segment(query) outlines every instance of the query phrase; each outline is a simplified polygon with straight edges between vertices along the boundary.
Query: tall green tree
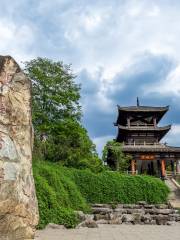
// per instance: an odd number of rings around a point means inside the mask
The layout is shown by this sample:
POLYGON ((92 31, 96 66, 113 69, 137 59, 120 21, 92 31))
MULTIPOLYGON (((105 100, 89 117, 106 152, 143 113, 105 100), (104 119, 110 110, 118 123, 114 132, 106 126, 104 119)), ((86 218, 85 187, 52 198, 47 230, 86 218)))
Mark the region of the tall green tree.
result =
POLYGON ((32 110, 33 122, 35 133, 34 158, 57 162, 59 162, 64 165, 73 167, 84 168, 88 167, 93 169, 94 168, 100 169, 102 167, 102 163, 98 158, 96 151, 95 146, 90 139, 85 128, 81 124, 81 108, 79 103, 80 97, 80 85, 75 83, 75 78, 70 65, 64 65, 63 62, 57 62, 44 58, 38 58, 25 63, 25 72, 32 81, 32 110))
POLYGON ((122 150, 122 146, 121 143, 117 142, 113 140, 114 141, 108 141, 104 147, 103 151, 103 155, 102 157, 104 162, 107 162, 107 159, 110 158, 112 159, 110 160, 114 163, 114 167, 113 165, 111 166, 113 170, 119 171, 122 172, 127 171, 130 165, 130 160, 133 158, 129 155, 125 155, 122 150))
POLYGON ((25 70, 28 76, 32 81, 32 92, 33 96, 32 100, 33 116, 33 123, 36 131, 40 132, 52 130, 54 125, 58 121, 70 118, 73 120, 80 120, 81 114, 79 102, 80 96, 80 85, 76 84, 74 81, 75 76, 72 73, 70 65, 65 65, 61 62, 55 62, 51 60, 44 58, 38 58, 26 63, 25 70))

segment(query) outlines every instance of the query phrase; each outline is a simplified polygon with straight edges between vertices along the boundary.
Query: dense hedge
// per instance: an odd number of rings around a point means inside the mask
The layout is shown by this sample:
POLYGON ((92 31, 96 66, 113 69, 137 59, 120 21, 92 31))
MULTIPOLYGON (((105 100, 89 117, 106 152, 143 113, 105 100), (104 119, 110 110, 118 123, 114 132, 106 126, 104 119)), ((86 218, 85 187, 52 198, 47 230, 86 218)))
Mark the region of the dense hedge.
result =
POLYGON ((85 200, 82 196, 78 188, 74 182, 68 177, 64 175, 61 169, 52 164, 44 163, 34 164, 33 168, 34 172, 34 176, 39 208, 40 216, 39 228, 45 227, 48 223, 52 222, 58 224, 62 224, 68 227, 74 227, 77 223, 77 218, 73 210, 81 210, 85 212, 89 211, 89 207, 85 200))
POLYGON ((56 164, 41 162, 43 163, 34 164, 34 173, 36 189, 38 200, 40 215, 40 220, 39 227, 42 228, 47 224, 51 222, 58 224, 63 224, 68 227, 72 227, 76 225, 78 221, 76 215, 74 214, 74 210, 81 210, 87 213, 90 209, 88 203, 135 203, 138 201, 145 201, 148 203, 161 203, 166 202, 169 191, 166 185, 160 180, 156 178, 148 176, 133 176, 123 175, 117 172, 110 172, 106 171, 98 174, 94 174, 89 170, 81 170, 65 168, 56 164))
POLYGON ((79 188, 81 193, 86 199, 89 203, 136 203, 139 201, 145 201, 148 203, 161 203, 166 202, 169 190, 165 184, 161 180, 154 177, 148 176, 139 176, 123 175, 116 172, 105 172, 98 174, 93 174, 92 172, 88 171, 72 170, 72 178, 75 182, 79 188))

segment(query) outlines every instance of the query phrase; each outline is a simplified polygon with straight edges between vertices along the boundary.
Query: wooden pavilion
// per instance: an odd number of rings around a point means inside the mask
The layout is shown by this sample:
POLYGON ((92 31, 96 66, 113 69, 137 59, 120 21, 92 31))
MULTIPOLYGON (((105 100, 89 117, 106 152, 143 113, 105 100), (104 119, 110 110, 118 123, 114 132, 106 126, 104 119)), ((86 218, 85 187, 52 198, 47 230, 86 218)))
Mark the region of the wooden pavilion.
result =
MULTIPOLYGON (((125 154, 129 154, 132 156, 130 172, 133 174, 139 173, 142 174, 144 173, 161 177, 163 180, 169 172, 174 176, 180 172, 179 160, 180 158, 180 147, 175 147, 169 146, 165 143, 161 143, 162 138, 166 135, 171 128, 171 125, 160 127, 159 128, 158 124, 164 115, 169 109, 169 106, 161 107, 139 106, 139 100, 137 100, 137 106, 123 107, 118 106, 118 117, 116 122, 114 125, 118 127, 118 132, 117 136, 116 141, 122 143, 122 149, 125 154)), ((107 164, 112 167, 114 163, 111 158, 107 159, 107 164)))

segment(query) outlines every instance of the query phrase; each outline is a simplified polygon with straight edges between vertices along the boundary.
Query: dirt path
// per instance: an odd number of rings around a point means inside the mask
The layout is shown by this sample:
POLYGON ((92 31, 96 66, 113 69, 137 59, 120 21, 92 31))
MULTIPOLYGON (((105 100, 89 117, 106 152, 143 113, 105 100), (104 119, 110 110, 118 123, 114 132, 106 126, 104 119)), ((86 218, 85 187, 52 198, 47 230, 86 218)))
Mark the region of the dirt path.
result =
POLYGON ((178 224, 172 226, 144 225, 100 225, 99 228, 92 228, 94 229, 87 228, 73 229, 69 230, 63 229, 48 229, 41 231, 37 232, 35 240, 163 240, 180 240, 180 223, 176 223, 178 224))

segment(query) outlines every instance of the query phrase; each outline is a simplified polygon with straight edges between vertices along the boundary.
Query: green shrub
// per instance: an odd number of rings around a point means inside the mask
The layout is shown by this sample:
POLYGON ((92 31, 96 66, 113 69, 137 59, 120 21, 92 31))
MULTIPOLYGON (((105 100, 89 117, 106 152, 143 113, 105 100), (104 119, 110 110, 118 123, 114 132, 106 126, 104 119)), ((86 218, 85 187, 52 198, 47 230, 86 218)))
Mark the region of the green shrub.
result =
POLYGON ((67 227, 73 227, 77 224, 78 220, 76 215, 72 209, 65 208, 61 206, 58 202, 56 195, 56 194, 53 190, 48 184, 46 180, 42 177, 40 176, 36 176, 35 178, 36 188, 36 192, 38 200, 40 219, 39 226, 38 226, 40 229, 45 227, 47 224, 52 222, 56 224, 62 224, 66 226, 67 227))
POLYGON ((43 164, 36 164, 34 168, 34 173, 38 172, 38 174, 46 179, 48 183, 53 189, 56 194, 56 195, 59 205, 71 208, 75 210, 81 210, 87 212, 89 209, 85 199, 82 196, 76 184, 75 183, 70 177, 65 175, 65 173, 64 168, 58 165, 50 163, 44 163, 43 161, 43 164))
POLYGON ((71 170, 72 179, 73 179, 79 188, 82 195, 86 198, 87 202, 92 203, 112 203, 116 202, 121 203, 136 203, 139 201, 145 201, 148 203, 162 203, 167 201, 167 197, 169 192, 169 190, 165 184, 161 180, 154 177, 148 176, 136 176, 124 175, 117 172, 110 172, 106 171, 99 174, 95 174, 89 171, 71 170))
POLYGON ((86 202, 86 201, 82 196, 75 183, 69 178, 65 176, 59 169, 54 166, 43 162, 43 164, 34 164, 34 175, 37 195, 39 208, 40 217, 39 228, 45 227, 48 223, 52 222, 58 224, 62 224, 68 227, 74 227, 78 222, 77 217, 73 210, 81 210, 85 212, 89 212, 89 207, 86 202))
POLYGON ((39 228, 43 228, 47 224, 51 222, 58 224, 63 224, 67 227, 74 227, 78 222, 78 220, 74 210, 81 210, 88 213, 91 209, 87 203, 109 203, 113 204, 120 203, 135 203, 139 201, 145 201, 148 203, 163 203, 167 201, 169 190, 165 184, 161 180, 154 177, 146 176, 136 176, 124 175, 117 172, 104 171, 104 172, 97 174, 93 173, 89 170, 81 170, 66 168, 59 165, 45 162, 41 162, 34 164, 34 176, 39 207, 40 219, 39 228))

